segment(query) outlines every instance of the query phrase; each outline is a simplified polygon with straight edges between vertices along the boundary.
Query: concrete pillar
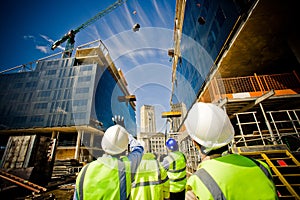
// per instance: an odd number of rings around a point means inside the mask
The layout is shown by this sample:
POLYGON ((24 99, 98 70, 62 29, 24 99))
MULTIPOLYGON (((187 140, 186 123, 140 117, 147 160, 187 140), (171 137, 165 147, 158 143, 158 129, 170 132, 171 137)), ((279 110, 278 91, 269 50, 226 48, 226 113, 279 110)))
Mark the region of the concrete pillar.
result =
POLYGON ((94 150, 93 149, 94 141, 95 133, 90 133, 90 147, 91 147, 89 151, 89 161, 92 161, 93 160, 93 156, 94 150))
POLYGON ((51 139, 58 139, 59 133, 58 131, 53 131, 52 134, 51 139))
POLYGON ((75 151, 74 159, 79 160, 80 150, 81 142, 81 138, 83 133, 82 130, 78 130, 78 132, 75 151))

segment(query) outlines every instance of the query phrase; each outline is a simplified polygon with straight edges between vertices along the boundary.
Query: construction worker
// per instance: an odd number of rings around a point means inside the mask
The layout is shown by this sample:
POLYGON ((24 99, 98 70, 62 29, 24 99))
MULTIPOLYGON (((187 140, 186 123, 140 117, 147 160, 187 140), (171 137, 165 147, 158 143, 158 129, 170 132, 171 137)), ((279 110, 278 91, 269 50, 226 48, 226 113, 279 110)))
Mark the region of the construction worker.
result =
POLYGON ((186 159, 184 154, 178 150, 178 145, 176 140, 172 138, 169 138, 166 143, 166 146, 169 152, 168 156, 166 156, 163 160, 162 164, 168 172, 167 172, 170 182, 170 200, 176 199, 177 200, 185 199, 185 195, 186 177, 186 159))
POLYGON ((169 200, 170 195, 169 188, 169 182, 167 172, 164 168, 159 162, 156 157, 153 153, 145 153, 142 158, 142 160, 136 172, 132 186, 131 192, 130 199, 135 200, 139 199, 140 200, 149 200, 153 199, 158 200, 169 200))
POLYGON ((95 199, 112 200, 110 199, 119 200, 124 200, 129 198, 133 176, 140 163, 144 149, 137 140, 136 140, 120 125, 117 124, 110 127, 106 130, 102 139, 101 146, 105 153, 103 156, 83 167, 76 179, 76 186, 74 195, 74 199, 79 200, 95 199), (126 156, 121 156, 128 147, 128 142, 130 147, 130 153, 126 156))
POLYGON ((190 110, 184 123, 189 134, 200 153, 201 161, 196 172, 189 177, 186 186, 186 200, 207 199, 238 199, 249 200, 258 199, 271 200, 278 199, 275 187, 272 178, 270 169, 266 163, 237 154, 224 153, 228 148, 228 144, 234 139, 234 130, 229 118, 223 109, 211 103, 205 103, 197 102, 190 110))

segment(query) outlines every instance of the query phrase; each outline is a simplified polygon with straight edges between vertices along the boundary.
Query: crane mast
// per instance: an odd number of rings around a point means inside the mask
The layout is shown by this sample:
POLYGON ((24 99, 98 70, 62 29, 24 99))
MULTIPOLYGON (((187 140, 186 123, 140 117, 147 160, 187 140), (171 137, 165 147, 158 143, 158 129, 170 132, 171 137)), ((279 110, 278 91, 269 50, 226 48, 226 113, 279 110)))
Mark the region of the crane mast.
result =
POLYGON ((76 34, 96 21, 112 11, 125 3, 128 0, 118 0, 112 4, 105 9, 98 13, 93 17, 84 23, 80 25, 80 26, 73 30, 71 30, 67 33, 60 39, 54 42, 51 47, 52 50, 56 49, 58 46, 66 41, 68 41, 67 42, 63 56, 64 57, 71 57, 73 49, 74 49, 75 37, 76 34))

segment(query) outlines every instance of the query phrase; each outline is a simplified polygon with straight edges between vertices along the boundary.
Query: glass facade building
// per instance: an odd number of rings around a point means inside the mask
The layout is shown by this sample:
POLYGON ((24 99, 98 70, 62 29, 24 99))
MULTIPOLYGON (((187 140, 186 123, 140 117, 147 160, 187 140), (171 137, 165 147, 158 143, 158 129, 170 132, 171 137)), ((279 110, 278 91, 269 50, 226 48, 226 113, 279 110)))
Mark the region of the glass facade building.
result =
MULTIPOLYGON (((126 128, 132 135, 136 136, 136 122, 135 103, 124 98, 129 94, 126 82, 114 65, 110 58, 107 50, 102 43, 98 41, 94 47, 81 47, 77 49, 75 57, 69 58, 48 59, 37 62, 34 70, 12 73, 0 74, 0 137, 4 136, 7 141, 9 135, 21 135, 25 133, 32 134, 48 134, 59 133, 59 146, 72 146, 77 149, 82 146, 100 149, 101 138, 105 130, 116 122, 111 118, 118 116, 124 119, 124 124, 126 128)), ((5 141, 2 139, 1 146, 5 146, 5 141)), ((74 149, 69 157, 74 157, 74 149)), ((100 152, 93 152, 94 156, 99 153, 100 152)), ((76 149, 75 153, 79 156, 78 152, 76 149)))
POLYGON ((198 93, 205 84, 207 77, 215 67, 215 61, 238 18, 243 11, 244 5, 242 1, 209 0, 187 0, 185 4, 185 10, 180 45, 180 57, 176 69, 176 78, 172 100, 174 104, 182 102, 187 106, 188 110, 198 97, 198 93))
POLYGON ((135 112, 133 107, 128 103, 118 101, 118 96, 125 96, 110 72, 107 68, 100 67, 96 64, 79 65, 75 66, 75 58, 68 58, 68 59, 46 60, 38 63, 34 71, 0 75, 0 82, 1 88, 0 95, 0 108, 1 112, 0 117, 1 125, 1 129, 17 129, 37 127, 53 127, 60 126, 89 125, 92 117, 102 123, 103 130, 114 124, 111 118, 115 115, 120 115, 124 117, 126 126, 131 132, 135 133, 135 112))

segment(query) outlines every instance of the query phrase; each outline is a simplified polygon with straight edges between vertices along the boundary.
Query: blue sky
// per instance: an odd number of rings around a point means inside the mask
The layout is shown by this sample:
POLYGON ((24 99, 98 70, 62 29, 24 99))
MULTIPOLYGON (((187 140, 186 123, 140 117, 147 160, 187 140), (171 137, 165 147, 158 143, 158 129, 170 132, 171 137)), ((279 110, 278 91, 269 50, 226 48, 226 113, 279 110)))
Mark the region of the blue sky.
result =
MULTIPOLYGON (((157 130, 164 132, 165 126, 165 119, 160 118, 161 112, 170 110, 169 105, 171 85, 171 64, 166 50, 173 47, 173 35, 175 4, 176 0, 128 0, 127 2, 78 33, 75 38, 75 47, 79 45, 99 39, 101 39, 107 47, 112 58, 118 68, 121 68, 127 80, 129 89, 137 98, 137 122, 139 127, 139 107, 145 104, 156 106, 156 110, 157 130), (141 25, 140 31, 136 32, 132 31, 132 26, 137 23, 141 25)), ((0 57, 0 71, 17 66, 28 63, 61 51, 61 47, 53 51, 50 48, 52 43, 60 38, 71 29, 75 29, 79 26, 116 1, 117 0, 91 0, 87 1, 81 0, 68 0, 62 1, 54 0, 50 1, 36 0, 17 0, 15 1, 5 1, 0 8, 0 24, 1 28, 0 37, 0 42, 2 47, 0 57)))

